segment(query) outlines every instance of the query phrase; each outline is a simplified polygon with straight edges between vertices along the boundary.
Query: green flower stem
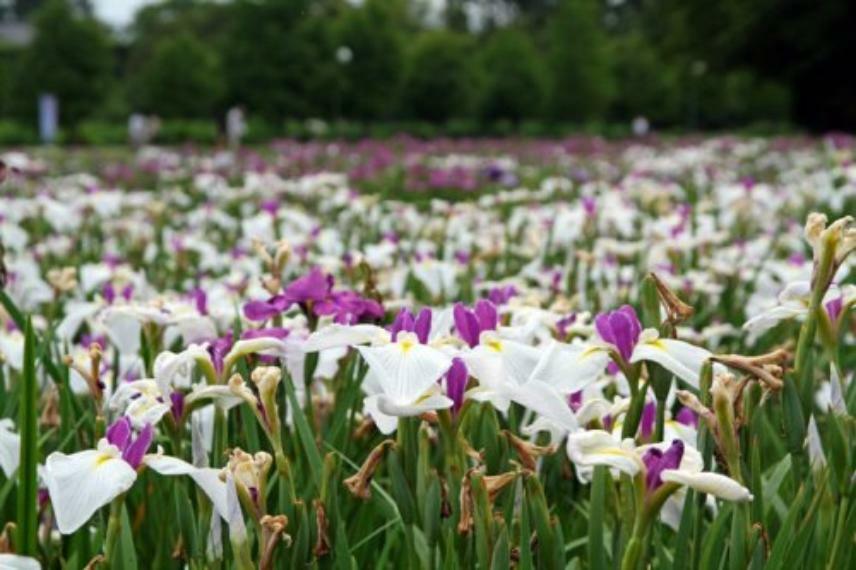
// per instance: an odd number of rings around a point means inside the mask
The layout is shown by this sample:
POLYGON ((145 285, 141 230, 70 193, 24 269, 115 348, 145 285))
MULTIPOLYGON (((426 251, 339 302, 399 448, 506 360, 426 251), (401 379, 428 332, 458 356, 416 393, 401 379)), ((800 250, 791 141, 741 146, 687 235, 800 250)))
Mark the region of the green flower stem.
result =
POLYGON ((233 538, 231 542, 234 554, 235 562, 235 568, 238 570, 255 570, 256 566, 253 562, 250 551, 249 544, 246 538, 242 541, 238 541, 233 538))
POLYGON ((419 418, 403 417, 399 418, 397 434, 397 442, 402 458, 402 465, 406 479, 410 485, 414 484, 416 480, 416 474, 418 454, 418 448, 417 435, 419 423, 419 418))
POLYGON ((621 570, 637 570, 640 566, 648 549, 648 543, 650 539, 652 524, 666 500, 680 487, 675 483, 664 483, 652 493, 647 490, 644 476, 640 473, 634 479, 637 496, 637 510, 632 534, 622 559, 621 570))
MULTIPOLYGON (((645 398, 650 384, 650 376, 641 389, 637 388, 636 392, 632 394, 630 406, 625 416, 622 431, 622 438, 630 438, 635 437, 638 428, 645 402, 645 398)), ((631 386, 638 383, 640 367, 635 366, 630 369, 636 373, 627 379, 631 386)))
POLYGON ((655 442, 659 442, 663 441, 664 435, 665 415, 667 404, 665 398, 657 398, 656 419, 653 441, 655 442))
POLYGON ((807 356, 812 347, 817 327, 818 311, 822 309, 822 302, 831 281, 830 272, 834 266, 834 247, 824 247, 822 254, 816 265, 812 282, 812 292, 807 319, 801 328, 795 358, 795 376, 798 381, 803 381, 807 356))
POLYGON ((827 570, 836 570, 842 566, 839 560, 839 556, 844 549, 841 547, 841 543, 847 533, 846 530, 847 524, 846 524, 849 507, 849 497, 844 495, 838 507, 838 512, 829 560, 826 566, 827 570))
POLYGON ((438 420, 443 440, 444 457, 447 471, 457 478, 461 477, 463 473, 463 466, 464 462, 461 453, 461 447, 458 440, 458 433, 454 426, 451 411, 448 409, 438 411, 438 420))
POLYGON ((212 460, 211 465, 220 466, 224 458, 224 454, 227 448, 227 430, 228 428, 226 411, 219 406, 215 404, 214 429, 214 436, 212 450, 212 460))
POLYGON ((280 478, 280 484, 285 486, 288 503, 293 504, 296 499, 295 485, 289 460, 283 451, 281 442, 277 442, 274 446, 275 453, 274 455, 277 471, 280 478))
POLYGON ((115 549, 121 528, 121 519, 122 509, 124 504, 125 494, 121 494, 115 499, 111 503, 105 540, 104 545, 104 554, 106 567, 109 568, 113 565, 115 554, 115 549))
POLYGON ((740 457, 740 450, 736 432, 734 426, 734 415, 731 401, 726 398, 722 398, 714 397, 714 410, 719 428, 719 435, 723 453, 728 467, 730 476, 742 485, 743 481, 740 457))
POLYGON ((97 442, 105 436, 106 430, 106 420, 102 414, 98 413, 95 418, 94 427, 94 440, 97 442))

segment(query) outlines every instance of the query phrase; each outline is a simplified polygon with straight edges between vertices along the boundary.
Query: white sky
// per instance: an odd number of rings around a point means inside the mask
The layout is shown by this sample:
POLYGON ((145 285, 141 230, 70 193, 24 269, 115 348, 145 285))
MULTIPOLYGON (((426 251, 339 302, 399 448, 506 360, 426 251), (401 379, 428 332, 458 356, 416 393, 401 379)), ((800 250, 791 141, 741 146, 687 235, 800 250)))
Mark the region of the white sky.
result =
MULTIPOLYGON (((131 23, 137 10, 142 7, 148 5, 158 3, 159 0, 91 0, 96 14, 99 19, 107 24, 116 28, 123 28, 131 23)), ((428 21, 439 19, 445 0, 422 0, 428 7, 428 21)), ((362 0, 348 0, 355 4, 359 4, 362 0)))
POLYGON ((131 23, 136 12, 141 7, 150 4, 156 3, 156 0, 92 0, 92 4, 99 19, 108 24, 115 27, 122 27, 131 23))

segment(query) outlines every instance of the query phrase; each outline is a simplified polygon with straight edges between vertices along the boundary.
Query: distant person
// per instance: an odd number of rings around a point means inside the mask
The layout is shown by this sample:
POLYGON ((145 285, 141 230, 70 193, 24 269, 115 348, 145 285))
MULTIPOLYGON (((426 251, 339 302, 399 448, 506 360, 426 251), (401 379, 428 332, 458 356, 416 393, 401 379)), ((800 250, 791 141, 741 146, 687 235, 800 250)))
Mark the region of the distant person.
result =
POLYGON ((236 106, 229 109, 226 118, 226 132, 228 143, 231 148, 236 149, 240 146, 241 140, 247 132, 247 126, 243 110, 240 106, 236 106))
POLYGON ((633 134, 637 137, 644 137, 648 135, 650 131, 650 124, 647 118, 643 116, 638 116, 633 119, 632 124, 632 130, 633 134))
POLYGON ((138 148, 146 145, 152 141, 158 132, 160 124, 159 118, 155 116, 148 117, 140 113, 134 113, 129 117, 128 124, 129 137, 133 147, 138 148))

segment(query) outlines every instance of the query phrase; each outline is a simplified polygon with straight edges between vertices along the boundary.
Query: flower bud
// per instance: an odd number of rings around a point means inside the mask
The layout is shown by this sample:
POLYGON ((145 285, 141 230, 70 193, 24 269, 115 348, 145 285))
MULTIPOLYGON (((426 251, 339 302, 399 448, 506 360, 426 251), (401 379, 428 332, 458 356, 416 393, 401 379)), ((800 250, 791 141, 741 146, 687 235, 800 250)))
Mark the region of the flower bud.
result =
POLYGON ((255 368, 251 374, 251 379, 256 385, 259 395, 260 403, 258 412, 262 415, 263 424, 269 436, 274 440, 275 447, 280 438, 280 428, 279 413, 276 398, 277 389, 282 377, 281 369, 274 366, 266 366, 255 368))
POLYGON ((265 452, 258 452, 253 456, 237 448, 232 451, 226 468, 234 479, 238 494, 247 509, 254 513, 257 519, 263 515, 265 502, 265 492, 267 481, 267 476, 273 461, 272 456, 265 452))
POLYGON ((856 248, 856 227, 853 216, 845 216, 837 220, 827 227, 827 218, 824 214, 816 213, 811 213, 808 217, 805 228, 805 237, 812 247, 814 255, 814 270, 812 280, 812 288, 817 299, 821 299, 831 283, 837 270, 843 262, 856 248))
POLYGON ((77 287, 77 270, 73 267, 66 267, 59 269, 52 269, 47 272, 47 280, 56 293, 65 293, 70 291, 77 287))
POLYGON ((273 269, 274 275, 280 275, 285 267, 291 255, 291 246, 287 241, 281 240, 276 244, 276 248, 273 260, 273 269))
POLYGON ((263 403, 269 400, 275 402, 275 397, 278 386, 281 380, 282 373, 280 368, 272 366, 263 366, 253 370, 251 374, 251 379, 256 385, 261 399, 263 403))
POLYGON ((711 392, 713 403, 713 410, 717 420, 717 435, 721 450, 729 468, 731 477, 738 481, 742 480, 740 465, 740 455, 739 442, 737 438, 737 427, 735 421, 735 407, 738 402, 745 383, 737 380, 731 373, 721 372, 714 376, 711 392))

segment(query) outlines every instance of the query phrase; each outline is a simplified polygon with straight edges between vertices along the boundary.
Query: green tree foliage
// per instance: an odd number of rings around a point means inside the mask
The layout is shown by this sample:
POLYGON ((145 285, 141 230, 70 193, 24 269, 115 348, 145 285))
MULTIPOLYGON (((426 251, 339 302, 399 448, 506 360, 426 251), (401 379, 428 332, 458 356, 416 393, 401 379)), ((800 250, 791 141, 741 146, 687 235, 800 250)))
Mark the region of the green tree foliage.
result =
POLYGON ((60 103, 60 121, 66 125, 73 125, 96 112, 108 93, 113 69, 113 57, 108 35, 94 19, 77 16, 65 0, 50 0, 34 14, 35 38, 22 54, 16 70, 13 112, 22 117, 32 117, 36 115, 38 94, 45 92, 55 93, 60 103))
POLYGON ((303 0, 271 0, 256 2, 241 0, 234 5, 232 11, 232 24, 224 50, 224 74, 228 87, 228 102, 243 105, 269 120, 279 121, 285 118, 321 116, 329 116, 334 111, 336 94, 337 68, 335 57, 336 43, 330 25, 333 17, 325 12, 323 5, 314 4, 310 11, 310 2, 303 0))
POLYGON ((362 6, 348 8, 341 18, 336 35, 339 49, 347 50, 351 57, 350 61, 340 61, 342 83, 339 88, 342 97, 339 103, 342 115, 350 118, 369 119, 387 119, 395 109, 390 103, 396 101, 401 83, 404 58, 404 39, 402 34, 405 21, 406 5, 395 0, 366 0, 362 6))
POLYGON ((493 34, 481 52, 480 62, 485 83, 481 95, 482 99, 480 103, 482 117, 489 120, 506 119, 517 121, 539 117, 544 107, 547 90, 547 71, 540 55, 529 37, 521 31, 508 29, 493 34))
POLYGON ((220 76, 220 64, 217 54, 187 32, 176 36, 162 39, 155 48, 151 57, 142 68, 139 79, 139 89, 136 94, 140 110, 155 113, 166 118, 199 118, 210 117, 216 109, 222 94, 222 82, 220 76))
POLYGON ((787 119, 790 108, 790 99, 787 90, 775 82, 761 80, 747 70, 743 69, 729 72, 723 75, 706 76, 700 83, 699 118, 701 127, 722 127, 762 122, 776 123, 787 119))
POLYGON ((657 52, 653 46, 638 34, 629 35, 615 39, 612 55, 617 91, 620 95, 615 98, 611 115, 617 120, 625 120, 638 116, 645 116, 657 126, 678 124, 682 120, 686 107, 685 93, 681 88, 680 74, 674 65, 667 63, 657 52))
POLYGON ((845 0, 726 0, 711 3, 705 0, 456 0, 445 3, 445 11, 429 0, 279 0, 165 0, 141 9, 130 29, 115 36, 116 42, 92 18, 88 0, 17 0, 9 14, 31 19, 36 35, 30 46, 0 46, 0 111, 4 116, 33 122, 39 92, 57 93, 63 127, 74 127, 83 120, 122 122, 131 109, 147 110, 170 117, 211 120, 235 103, 244 106, 251 120, 273 133, 282 131, 285 122, 314 118, 377 122, 405 119, 466 124, 469 133, 499 122, 507 128, 534 119, 574 125, 607 121, 625 124, 638 114, 648 117, 657 128, 733 128, 756 122, 775 123, 793 121, 813 129, 856 128, 856 92, 846 70, 852 57, 848 26, 856 14, 856 3, 845 0), (347 62, 336 56, 344 47, 351 56, 347 62))
POLYGON ((552 113, 556 119, 578 122, 601 119, 609 108, 615 89, 609 58, 607 39, 600 25, 599 3, 594 0, 563 0, 557 10, 550 28, 552 85, 551 100, 552 113))
POLYGON ((446 31, 430 31, 419 36, 413 44, 409 54, 403 88, 402 103, 407 114, 418 119, 437 122, 469 116, 475 101, 474 97, 476 84, 475 68, 471 60, 472 40, 467 35, 446 31))

